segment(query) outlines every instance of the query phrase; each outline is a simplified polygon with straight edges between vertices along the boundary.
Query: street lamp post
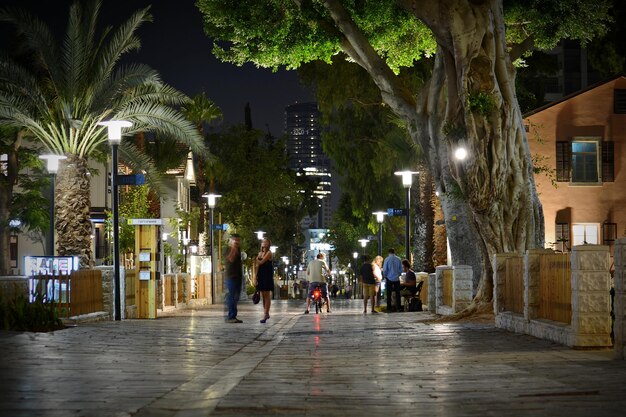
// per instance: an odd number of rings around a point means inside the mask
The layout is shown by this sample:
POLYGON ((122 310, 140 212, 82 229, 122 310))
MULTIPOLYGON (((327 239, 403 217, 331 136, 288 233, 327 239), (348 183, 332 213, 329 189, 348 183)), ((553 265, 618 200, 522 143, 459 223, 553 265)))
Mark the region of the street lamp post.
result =
POLYGON ((48 248, 49 256, 54 256, 55 252, 55 202, 55 197, 56 175, 59 169, 59 161, 67 158, 63 155, 47 154, 45 155, 41 155, 39 158, 46 161, 46 168, 51 177, 51 189, 50 212, 50 234, 48 242, 48 248))
POLYGON ((209 229, 210 239, 210 247, 211 273, 211 281, 212 285, 211 290, 212 300, 212 304, 215 304, 216 294, 216 270, 214 252, 214 236, 213 232, 214 224, 214 209, 216 205, 217 198, 221 197, 221 195, 211 193, 207 194, 204 194, 203 197, 207 198, 207 202, 210 210, 210 225, 209 229))
POLYGON ((388 213, 381 211, 371 213, 375 215, 379 226, 378 233, 378 255, 382 257, 382 224, 384 220, 384 216, 388 213))
POLYGON ((108 135, 108 141, 112 149, 112 181, 111 185, 112 193, 113 240, 114 240, 113 256, 114 276, 114 301, 115 305, 114 314, 114 319, 117 321, 121 320, 121 287, 119 252, 119 222, 118 205, 119 205, 117 184, 118 180, 117 176, 118 162, 117 148, 121 141, 122 136, 121 132, 123 128, 131 127, 132 123, 128 121, 118 120, 110 120, 112 121, 101 122, 97 124, 107 127, 108 135))
POLYGON ((353 252, 354 265, 353 270, 353 298, 357 300, 357 278, 358 258, 359 255, 357 251, 353 252))
POLYGON ((394 174, 402 177, 402 183, 406 191, 405 198, 406 217, 405 232, 406 259, 411 262, 410 252, 411 254, 410 245, 410 191, 412 184, 414 174, 418 174, 418 172, 412 171, 399 171, 394 174))

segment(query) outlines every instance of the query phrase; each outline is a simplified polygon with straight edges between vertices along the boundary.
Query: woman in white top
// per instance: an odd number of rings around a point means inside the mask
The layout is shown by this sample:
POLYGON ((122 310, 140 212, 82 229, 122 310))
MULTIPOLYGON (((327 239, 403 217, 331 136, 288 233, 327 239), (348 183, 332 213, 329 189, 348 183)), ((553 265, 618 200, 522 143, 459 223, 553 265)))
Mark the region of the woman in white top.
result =
POLYGON ((376 256, 372 262, 373 273, 376 280, 376 295, 375 299, 376 301, 376 305, 379 306, 379 297, 381 285, 382 278, 382 270, 384 258, 381 256, 376 256))

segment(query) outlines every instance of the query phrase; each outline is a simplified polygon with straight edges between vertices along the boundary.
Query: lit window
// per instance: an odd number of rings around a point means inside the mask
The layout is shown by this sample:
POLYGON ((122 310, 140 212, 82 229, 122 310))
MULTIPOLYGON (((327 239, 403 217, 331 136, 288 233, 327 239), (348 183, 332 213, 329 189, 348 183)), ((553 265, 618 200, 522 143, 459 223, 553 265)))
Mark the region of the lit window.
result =
POLYGON ((572 182, 592 182, 596 183, 599 181, 598 164, 598 141, 572 141, 572 182))
POLYGON ((573 245, 591 244, 598 244, 598 239, 599 229, 598 224, 572 224, 573 237, 572 242, 573 245))

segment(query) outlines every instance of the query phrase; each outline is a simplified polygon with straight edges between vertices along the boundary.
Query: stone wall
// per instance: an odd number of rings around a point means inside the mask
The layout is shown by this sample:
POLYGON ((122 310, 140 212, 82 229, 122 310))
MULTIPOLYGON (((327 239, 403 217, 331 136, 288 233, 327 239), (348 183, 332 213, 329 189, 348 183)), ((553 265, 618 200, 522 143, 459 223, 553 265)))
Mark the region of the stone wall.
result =
POLYGON ((433 281, 429 278, 428 297, 429 310, 442 315, 450 315, 461 311, 467 307, 472 302, 473 296, 473 272, 471 266, 465 265, 458 265, 454 266, 437 266, 433 281), (452 306, 447 306, 443 304, 443 283, 444 271, 452 271, 453 277, 453 281, 452 285, 453 291, 452 300, 452 306))
POLYGON ((495 322, 497 327, 520 333, 524 333, 573 347, 605 347, 611 345, 610 298, 610 256, 608 247, 600 245, 583 245, 572 248, 571 258, 571 290, 572 317, 570 325, 538 318, 540 262, 541 255, 552 253, 552 250, 530 250, 525 254, 524 265, 524 316, 503 310, 505 263, 507 258, 520 255, 499 254, 493 258, 494 271, 494 312, 496 316, 495 322))

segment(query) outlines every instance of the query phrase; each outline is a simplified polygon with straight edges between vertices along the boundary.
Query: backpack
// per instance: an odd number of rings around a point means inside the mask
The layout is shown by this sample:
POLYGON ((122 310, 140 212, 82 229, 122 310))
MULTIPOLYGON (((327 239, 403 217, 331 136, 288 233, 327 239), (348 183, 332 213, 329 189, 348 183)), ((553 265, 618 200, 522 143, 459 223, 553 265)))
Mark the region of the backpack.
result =
POLYGON ((413 297, 415 298, 411 298, 409 304, 409 311, 412 312, 419 311, 423 311, 422 306, 422 301, 417 297, 413 297))

